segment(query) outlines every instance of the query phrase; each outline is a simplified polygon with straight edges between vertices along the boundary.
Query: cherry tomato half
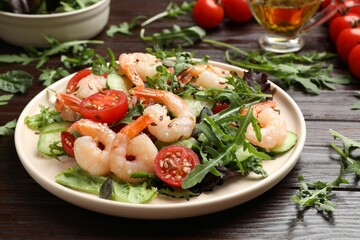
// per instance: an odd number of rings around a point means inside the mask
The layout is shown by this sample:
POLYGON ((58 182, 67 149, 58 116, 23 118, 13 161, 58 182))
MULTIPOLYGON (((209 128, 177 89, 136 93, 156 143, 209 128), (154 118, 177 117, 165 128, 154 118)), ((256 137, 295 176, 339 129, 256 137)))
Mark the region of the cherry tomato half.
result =
POLYGON ((216 102, 215 106, 212 108, 212 112, 215 114, 222 111, 226 109, 230 106, 230 103, 222 102, 216 102))
POLYGON ((201 27, 205 28, 206 29, 211 29, 216 27, 220 24, 224 17, 224 11, 222 6, 215 1, 217 0, 198 0, 195 4, 192 12, 194 21, 201 27))
POLYGON ((154 165, 154 169, 157 176, 164 182, 172 186, 177 187, 181 187, 183 181, 186 176, 195 166, 200 163, 199 159, 196 153, 189 148, 184 146, 178 145, 170 145, 160 150, 155 159, 154 165))
POLYGON ((348 61, 349 55, 353 47, 354 48, 360 41, 360 28, 349 28, 342 31, 339 36, 336 43, 337 51, 339 55, 345 62, 349 63, 348 61))
POLYGON ((349 13, 349 14, 337 18, 332 21, 329 27, 329 31, 331 39, 335 44, 336 42, 336 41, 341 32, 345 29, 355 27, 360 27, 358 24, 358 20, 360 19, 360 16, 354 13, 349 13))
POLYGON ((93 94, 86 98, 81 101, 80 106, 80 113, 84 118, 93 120, 99 122, 106 123, 110 125, 122 119, 126 114, 128 110, 128 101, 127 97, 124 92, 116 90, 106 90, 93 94))
POLYGON ((249 21, 252 17, 252 12, 251 12, 246 0, 222 0, 222 5, 224 9, 225 13, 231 20, 235 22, 242 23, 249 21))
POLYGON ((360 43, 354 47, 351 51, 349 56, 349 60, 348 63, 351 71, 354 75, 355 76, 360 80, 360 43))
POLYGON ((69 81, 66 88, 66 92, 69 94, 75 92, 76 90, 77 85, 80 80, 89 75, 93 73, 92 72, 91 69, 85 69, 78 71, 69 81))
POLYGON ((66 131, 62 131, 64 132, 61 132, 61 143, 64 150, 68 155, 74 157, 74 143, 76 139, 76 137, 71 133, 66 131))
MULTIPOLYGON (((74 92, 77 90, 77 86, 80 80, 92 74, 92 70, 90 69, 84 69, 79 71, 69 80, 69 81, 66 88, 66 92, 69 94, 74 92)), ((107 73, 105 73, 102 75, 106 78, 107 77, 107 73)))

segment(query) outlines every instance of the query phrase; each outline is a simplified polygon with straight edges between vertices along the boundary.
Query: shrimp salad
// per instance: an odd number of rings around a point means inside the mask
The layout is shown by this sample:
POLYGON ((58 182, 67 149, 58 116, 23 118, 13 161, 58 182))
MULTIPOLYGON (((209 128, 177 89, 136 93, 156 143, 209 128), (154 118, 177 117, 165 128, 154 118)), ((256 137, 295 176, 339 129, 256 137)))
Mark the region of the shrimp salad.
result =
POLYGON ((55 179, 57 183, 73 189, 95 194, 101 198, 134 203, 147 203, 157 196, 189 199, 220 186, 227 179, 246 175, 252 172, 266 178, 268 174, 262 166, 262 161, 276 159, 276 156, 290 150, 296 143, 297 135, 287 129, 286 123, 272 98, 274 92, 269 83, 265 74, 252 71, 242 72, 234 72, 211 64, 206 58, 194 60, 191 54, 186 52, 178 52, 170 58, 164 53, 153 52, 151 53, 121 53, 117 62, 109 63, 107 68, 95 72, 95 68, 80 70, 71 77, 64 92, 56 92, 54 104, 50 106, 40 106, 40 113, 26 117, 25 122, 28 127, 39 132, 38 150, 40 154, 61 161, 65 158, 74 160, 74 166, 58 174, 55 179))

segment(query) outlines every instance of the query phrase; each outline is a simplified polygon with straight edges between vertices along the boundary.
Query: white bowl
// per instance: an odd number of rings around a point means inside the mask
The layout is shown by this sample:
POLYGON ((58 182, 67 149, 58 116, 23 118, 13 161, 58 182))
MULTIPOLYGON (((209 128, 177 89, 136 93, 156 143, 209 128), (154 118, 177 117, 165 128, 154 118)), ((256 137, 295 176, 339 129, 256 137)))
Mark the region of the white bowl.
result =
POLYGON ((19 14, 0 11, 0 38, 4 41, 14 45, 23 46, 48 47, 49 43, 45 39, 43 35, 54 38, 62 42, 74 40, 85 40, 90 39, 100 33, 107 23, 109 17, 110 5, 110 0, 101 0, 101 1, 88 7, 78 10, 70 12, 49 14, 19 14))

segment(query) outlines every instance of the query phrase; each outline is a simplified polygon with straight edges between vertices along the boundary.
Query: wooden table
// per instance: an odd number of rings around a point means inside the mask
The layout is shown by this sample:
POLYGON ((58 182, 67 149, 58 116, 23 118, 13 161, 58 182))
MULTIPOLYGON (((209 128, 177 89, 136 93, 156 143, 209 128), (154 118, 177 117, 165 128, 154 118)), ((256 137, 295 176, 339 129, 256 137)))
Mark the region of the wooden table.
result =
MULTIPOLYGON (((358 238, 360 234, 360 189, 356 178, 352 175, 346 175, 350 183, 334 190, 335 195, 333 199, 338 205, 336 211, 327 217, 318 213, 315 209, 300 212, 290 198, 297 192, 299 186, 298 175, 303 175, 307 181, 333 181, 339 172, 339 163, 333 159, 338 157, 329 146, 333 136, 327 131, 331 128, 354 140, 360 141, 360 128, 359 111, 350 110, 351 104, 358 100, 353 91, 360 89, 360 84, 354 85, 338 86, 336 91, 324 90, 318 95, 307 94, 294 86, 286 91, 296 101, 305 116, 307 127, 307 135, 305 147, 298 162, 292 171, 275 187, 258 197, 244 204, 218 213, 186 219, 172 220, 137 220, 103 215, 74 206, 54 196, 42 188, 30 177, 21 164, 16 151, 13 136, 0 137, 0 239, 101 239, 105 238, 128 239, 299 239, 323 239, 358 238)), ((152 16, 164 9, 169 1, 156 0, 146 1, 114 0, 111 4, 110 21, 105 29, 96 39, 104 40, 105 44, 93 48, 104 57, 109 46, 117 55, 123 52, 144 52, 147 45, 140 40, 137 31, 131 36, 117 35, 111 39, 104 34, 110 25, 130 20, 134 17, 140 15, 152 16)), ((219 28, 208 32, 209 38, 227 42, 245 50, 259 50, 257 39, 263 31, 254 20, 239 26, 226 21, 219 28)), ((0 107, 0 125, 17 118, 28 102, 45 87, 35 79, 31 88, 24 94, 17 94, 8 105, 0 107)), ((329 40, 327 26, 321 26, 305 36, 307 43, 302 52, 317 51, 327 51, 334 52, 334 46, 329 40)), ((225 61, 224 49, 215 48, 206 44, 197 44, 189 50, 196 51, 198 56, 209 55, 212 60, 225 61)), ((174 24, 189 26, 193 24, 191 17, 188 15, 175 19, 160 21, 148 27, 149 31, 159 32, 164 28, 170 28, 174 24)), ((35 76, 40 75, 34 64, 24 66, 17 64, 6 64, 0 63, 0 74, 16 68, 27 71, 35 76)), ((23 50, 0 41, 0 54, 19 53, 23 50)), ((348 72, 347 65, 335 59, 335 72, 348 72)), ((61 66, 59 58, 51 58, 48 66, 52 67, 61 66)))

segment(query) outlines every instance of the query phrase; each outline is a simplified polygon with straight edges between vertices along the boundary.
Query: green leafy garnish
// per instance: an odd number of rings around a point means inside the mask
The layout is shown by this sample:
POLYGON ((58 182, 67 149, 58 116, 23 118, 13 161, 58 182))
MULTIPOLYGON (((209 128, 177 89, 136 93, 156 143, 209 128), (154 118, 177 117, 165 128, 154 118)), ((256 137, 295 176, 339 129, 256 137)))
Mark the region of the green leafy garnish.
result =
POLYGON ((340 156, 340 172, 337 178, 332 182, 323 182, 319 181, 311 183, 304 182, 303 176, 299 176, 300 183, 300 187, 298 192, 296 195, 292 196, 292 200, 297 204, 305 208, 310 207, 314 207, 320 211, 331 212, 335 210, 336 204, 331 201, 331 197, 335 194, 333 194, 332 189, 341 185, 339 184, 350 184, 347 180, 343 178, 345 174, 352 173, 356 174, 358 178, 360 175, 360 158, 352 155, 353 150, 360 149, 360 143, 346 137, 335 131, 330 128, 329 132, 333 135, 334 139, 340 139, 342 142, 342 149, 333 143, 329 144, 340 156))
POLYGON ((180 5, 180 6, 172 2, 166 7, 165 11, 162 12, 150 18, 141 24, 141 27, 145 27, 145 26, 162 18, 167 17, 173 17, 171 18, 177 17, 181 15, 187 14, 188 12, 192 10, 194 5, 195 5, 195 2, 191 2, 189 3, 185 1, 180 5))
POLYGON ((43 66, 47 61, 49 57, 57 54, 69 51, 71 49, 77 49, 79 45, 96 44, 103 44, 103 41, 93 40, 80 40, 76 41, 60 42, 53 38, 45 37, 47 41, 51 44, 51 47, 43 50, 39 50, 32 47, 24 48, 27 50, 27 54, 11 55, 0 55, 0 62, 9 63, 20 63, 24 65, 34 62, 38 62, 37 63, 36 67, 39 68, 43 66))
POLYGON ((27 126, 29 128, 33 130, 39 130, 43 127, 51 123, 58 121, 62 120, 61 119, 58 112, 52 109, 49 108, 51 107, 46 107, 42 105, 40 105, 40 113, 36 114, 32 116, 26 116, 24 122, 27 126))
POLYGON ((33 78, 33 76, 26 72, 21 70, 13 70, 2 74, 0 74, 0 89, 6 92, 12 93, 16 93, 20 92, 21 93, 25 93, 30 86, 31 86, 33 78))
POLYGON ((155 33, 150 36, 145 36, 145 28, 141 29, 140 34, 140 38, 144 41, 149 41, 154 44, 161 46, 192 46, 195 42, 204 38, 206 34, 205 30, 197 26, 194 26, 186 28, 182 28, 178 25, 174 25, 172 30, 165 29, 160 33, 155 33))
POLYGON ((17 120, 16 119, 9 122, 2 126, 0 126, 0 136, 6 136, 13 135, 14 133, 14 131, 16 126, 17 120))
POLYGON ((7 105, 10 100, 12 99, 13 95, 14 94, 7 94, 0 96, 0 106, 7 105))
POLYGON ((128 22, 123 22, 117 25, 111 25, 109 29, 106 32, 107 36, 112 37, 116 34, 119 33, 127 35, 132 35, 131 31, 138 26, 139 26, 139 22, 143 19, 147 17, 144 16, 138 16, 134 18, 133 18, 130 23, 128 22))
POLYGON ((69 75, 69 72, 65 69, 61 67, 54 69, 47 68, 41 70, 42 73, 40 74, 39 79, 41 81, 43 81, 43 85, 45 86, 49 86, 61 78, 65 77, 69 75))

